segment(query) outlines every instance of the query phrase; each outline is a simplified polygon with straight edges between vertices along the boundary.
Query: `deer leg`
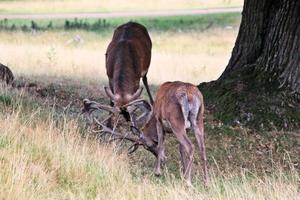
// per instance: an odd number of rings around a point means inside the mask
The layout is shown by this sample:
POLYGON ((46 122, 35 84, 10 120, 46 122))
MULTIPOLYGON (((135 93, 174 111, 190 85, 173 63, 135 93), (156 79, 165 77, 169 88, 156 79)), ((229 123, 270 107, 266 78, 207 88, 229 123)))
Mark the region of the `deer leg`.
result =
MULTIPOLYGON (((114 119, 113 121, 113 116, 111 117, 107 120, 107 125, 106 123, 107 127, 108 127, 112 129, 113 127, 113 123, 114 119)), ((114 104, 113 101, 110 101, 110 106, 112 106, 113 108, 114 104)))
POLYGON ((150 91, 147 79, 147 78, 146 74, 142 79, 143 80, 143 84, 145 85, 150 101, 150 102, 152 106, 154 102, 151 94, 150 91))
POLYGON ((121 113, 123 117, 124 117, 127 122, 129 122, 131 120, 131 116, 130 115, 127 111, 123 110, 121 110, 121 113))
POLYGON ((203 122, 203 118, 201 117, 199 121, 201 121, 198 123, 203 125, 201 126, 197 125, 199 124, 194 124, 193 127, 195 134, 196 138, 200 151, 201 158, 202 162, 202 165, 204 177, 204 183, 207 184, 208 180, 208 174, 207 161, 205 145, 204 140, 204 133, 203 122))
POLYGON ((181 154, 181 158, 183 165, 184 163, 183 170, 183 175, 185 179, 186 179, 188 183, 191 183, 191 171, 193 159, 194 150, 194 146, 187 136, 186 131, 184 127, 181 128, 177 130, 173 128, 173 131, 178 141, 179 141, 181 150, 180 149, 181 154))
POLYGON ((194 146, 188 137, 186 131, 186 127, 187 121, 186 123, 187 118, 184 114, 188 114, 181 109, 183 108, 177 108, 177 111, 175 108, 173 111, 171 116, 170 114, 170 118, 169 120, 172 130, 178 141, 181 146, 182 150, 181 151, 185 153, 181 153, 181 158, 183 161, 184 165, 183 170, 184 168, 183 175, 184 177, 190 185, 191 181, 191 171, 193 159, 194 150, 194 146))
POLYGON ((160 121, 157 121, 156 126, 158 137, 158 143, 157 147, 158 151, 157 159, 156 161, 155 172, 154 172, 156 176, 160 176, 161 174, 161 163, 164 162, 165 158, 165 154, 164 141, 163 129, 160 121))
POLYGON ((184 148, 184 146, 180 144, 179 147, 179 149, 181 157, 182 171, 182 173, 184 173, 186 169, 186 163, 187 165, 186 160, 186 156, 184 148))
POLYGON ((184 178, 188 181, 186 182, 191 183, 191 172, 193 160, 194 148, 194 146, 187 136, 185 131, 184 139, 185 137, 185 145, 186 155, 187 153, 186 157, 187 159, 186 164, 186 168, 184 174, 184 178))

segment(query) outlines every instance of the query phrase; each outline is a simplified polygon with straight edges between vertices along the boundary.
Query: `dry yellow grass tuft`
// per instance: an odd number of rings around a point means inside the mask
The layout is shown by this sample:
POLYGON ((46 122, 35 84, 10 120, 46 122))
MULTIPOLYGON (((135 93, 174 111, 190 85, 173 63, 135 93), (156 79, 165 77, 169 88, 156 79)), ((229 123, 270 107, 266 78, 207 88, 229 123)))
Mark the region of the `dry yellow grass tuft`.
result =
MULTIPOLYGON (((48 75, 72 77, 76 78, 106 80, 104 56, 110 37, 90 32, 80 31, 78 32, 43 32, 39 33, 7 32, 0 32, 0 49, 1 53, 0 58, 1 62, 10 66, 15 73, 29 75, 48 75)), ((153 49, 152 60, 149 72, 149 81, 153 84, 159 84, 166 81, 173 80, 179 80, 191 82, 195 84, 205 81, 216 79, 222 72, 228 61, 237 32, 237 30, 231 29, 212 29, 205 32, 165 33, 157 32, 151 33, 153 44, 153 49)))

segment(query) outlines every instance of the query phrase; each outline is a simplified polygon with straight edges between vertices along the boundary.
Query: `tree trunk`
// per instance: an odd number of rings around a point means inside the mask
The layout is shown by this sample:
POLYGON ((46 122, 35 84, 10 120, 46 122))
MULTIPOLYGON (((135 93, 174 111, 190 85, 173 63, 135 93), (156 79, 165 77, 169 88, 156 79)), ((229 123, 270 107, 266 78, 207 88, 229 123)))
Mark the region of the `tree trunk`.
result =
POLYGON ((250 65, 255 65, 257 71, 265 71, 275 80, 279 81, 280 86, 285 86, 295 93, 300 94, 300 0, 245 0, 244 9, 242 15, 242 20, 236 44, 232 52, 232 56, 226 69, 220 79, 226 78, 227 74, 236 69, 250 65))
MULTIPOLYGON (((300 95, 300 0, 245 0, 242 15, 242 19, 237 39, 229 62, 225 70, 219 79, 212 83, 200 85, 201 90, 205 90, 210 99, 216 99, 221 98, 221 101, 213 101, 219 109, 215 110, 222 113, 221 109, 232 114, 223 113, 221 118, 226 114, 225 121, 244 121, 257 121, 256 125, 265 123, 273 118, 276 125, 280 124, 280 127, 287 127, 293 124, 293 127, 300 125, 300 109, 299 105, 300 95), (266 120, 249 120, 249 118, 263 118, 266 120), (257 114, 256 109, 259 109, 261 113, 257 114), (292 113, 293 117, 287 115, 292 113), (226 106, 230 106, 229 110, 226 106)), ((272 127, 274 122, 270 122, 272 127)))

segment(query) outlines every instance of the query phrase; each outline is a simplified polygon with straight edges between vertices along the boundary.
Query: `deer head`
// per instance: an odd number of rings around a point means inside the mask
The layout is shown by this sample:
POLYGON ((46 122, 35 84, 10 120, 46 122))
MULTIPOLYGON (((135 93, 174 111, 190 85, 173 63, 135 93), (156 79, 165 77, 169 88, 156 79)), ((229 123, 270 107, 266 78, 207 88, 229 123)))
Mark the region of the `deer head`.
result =
POLYGON ((134 94, 130 95, 132 94, 119 95, 121 94, 113 94, 113 93, 109 87, 104 87, 104 88, 106 94, 114 104, 117 107, 126 107, 125 105, 139 98, 143 90, 143 89, 141 86, 134 94))

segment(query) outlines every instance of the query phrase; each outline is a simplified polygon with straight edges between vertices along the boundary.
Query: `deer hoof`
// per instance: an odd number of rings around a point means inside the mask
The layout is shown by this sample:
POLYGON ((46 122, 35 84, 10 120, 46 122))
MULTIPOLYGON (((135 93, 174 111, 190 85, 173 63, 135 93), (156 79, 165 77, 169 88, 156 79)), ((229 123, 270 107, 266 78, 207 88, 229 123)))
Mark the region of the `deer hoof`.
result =
POLYGON ((192 187, 193 186, 191 180, 187 180, 185 181, 187 186, 190 187, 192 187))
POLYGON ((156 177, 160 177, 161 175, 161 170, 157 170, 157 168, 154 173, 156 177))

